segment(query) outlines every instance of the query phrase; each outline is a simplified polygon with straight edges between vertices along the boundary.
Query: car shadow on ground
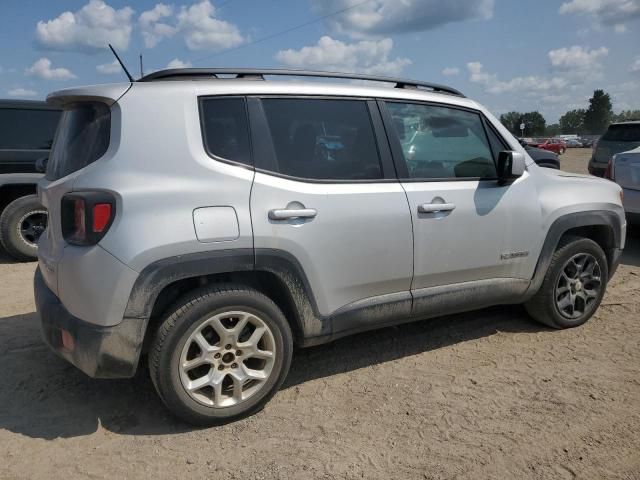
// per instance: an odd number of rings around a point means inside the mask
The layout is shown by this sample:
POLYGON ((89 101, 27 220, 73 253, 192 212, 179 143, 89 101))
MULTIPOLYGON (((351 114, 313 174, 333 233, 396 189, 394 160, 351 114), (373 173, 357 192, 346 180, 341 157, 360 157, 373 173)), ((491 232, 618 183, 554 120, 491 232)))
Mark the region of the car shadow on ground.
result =
POLYGON ((10 264, 21 263, 19 262, 8 255, 0 245, 0 265, 10 264))
MULTIPOLYGON (((195 429, 175 419, 163 405, 155 393, 144 364, 135 378, 123 380, 101 380, 91 379, 50 352, 41 339, 36 313, 0 318, 0 370, 3 382, 0 392, 0 428, 35 438, 47 439, 77 437, 94 433, 100 425, 111 432, 130 435, 155 435, 190 431, 195 429)), ((291 369, 282 389, 287 389, 309 381, 379 364, 504 332, 511 333, 532 333, 548 330, 530 320, 520 306, 504 306, 381 329, 344 338, 333 343, 296 351, 291 369)), ((635 227, 628 237, 622 263, 629 266, 640 266, 640 231, 635 227)))
MULTIPOLYGON (((77 437, 94 433, 100 425, 111 432, 130 435, 155 435, 190 431, 196 429, 174 418, 157 397, 145 367, 141 368, 136 378, 123 380, 98 380, 89 378, 72 366, 55 356, 42 342, 35 312, 0 319, 0 362, 3 372, 3 387, 0 391, 0 428, 34 438, 48 439, 77 437)), ((311 380, 357 369, 504 332, 520 333, 547 330, 530 320, 521 307, 495 307, 486 310, 412 323, 351 336, 326 345, 296 351, 290 372, 282 388, 287 389, 311 380)))

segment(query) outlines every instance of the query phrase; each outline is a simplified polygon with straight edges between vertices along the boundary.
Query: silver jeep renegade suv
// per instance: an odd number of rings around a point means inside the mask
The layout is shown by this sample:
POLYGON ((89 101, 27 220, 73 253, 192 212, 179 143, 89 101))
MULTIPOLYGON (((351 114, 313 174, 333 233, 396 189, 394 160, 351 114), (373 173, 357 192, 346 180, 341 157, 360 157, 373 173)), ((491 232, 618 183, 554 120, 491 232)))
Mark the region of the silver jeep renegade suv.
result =
POLYGON ((274 395, 287 375, 294 348, 322 343, 359 331, 500 304, 524 304, 533 318, 555 328, 575 327, 587 321, 598 307, 624 247, 626 226, 619 185, 600 179, 537 167, 514 137, 483 107, 449 87, 407 80, 301 71, 269 70, 178 69, 157 72, 132 83, 74 88, 52 93, 47 101, 64 109, 39 195, 51 219, 39 243, 39 266, 35 276, 35 295, 45 340, 53 350, 90 376, 106 378, 132 377, 145 357, 157 392, 169 409, 190 423, 208 425, 239 418, 257 411, 274 395), (301 81, 302 77, 336 77, 377 82, 301 81), (274 81, 282 75, 296 76, 297 81, 274 81))

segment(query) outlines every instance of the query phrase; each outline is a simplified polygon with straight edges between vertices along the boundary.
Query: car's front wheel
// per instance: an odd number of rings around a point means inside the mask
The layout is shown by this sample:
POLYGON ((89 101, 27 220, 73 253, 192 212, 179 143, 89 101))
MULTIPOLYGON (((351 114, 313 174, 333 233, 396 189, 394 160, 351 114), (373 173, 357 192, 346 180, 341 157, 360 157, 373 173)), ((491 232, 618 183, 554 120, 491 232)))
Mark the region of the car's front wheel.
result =
POLYGON ((260 410, 277 391, 287 375, 291 360, 293 345, 291 330, 283 314, 273 301, 258 291, 244 286, 219 285, 206 288, 184 298, 172 310, 156 332, 149 357, 150 375, 159 395, 170 410, 185 421, 200 426, 209 426, 241 418, 260 410))
POLYGON ((584 324, 595 312, 600 304, 604 295, 608 279, 608 265, 606 257, 601 247, 594 240, 578 237, 564 237, 554 254, 539 291, 525 305, 528 312, 534 319, 551 327, 560 329, 574 327, 584 324))

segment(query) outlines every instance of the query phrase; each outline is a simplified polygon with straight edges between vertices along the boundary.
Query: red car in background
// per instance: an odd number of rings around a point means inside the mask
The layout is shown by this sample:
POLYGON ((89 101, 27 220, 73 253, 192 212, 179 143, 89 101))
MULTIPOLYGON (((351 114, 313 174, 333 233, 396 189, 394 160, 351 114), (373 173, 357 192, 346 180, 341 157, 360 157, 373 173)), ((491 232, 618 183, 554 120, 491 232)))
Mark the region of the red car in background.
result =
POLYGON ((529 143, 530 146, 546 150, 551 151, 559 155, 565 152, 567 147, 566 143, 561 139, 556 138, 552 138, 548 139, 543 138, 541 139, 536 139, 532 142, 529 143))

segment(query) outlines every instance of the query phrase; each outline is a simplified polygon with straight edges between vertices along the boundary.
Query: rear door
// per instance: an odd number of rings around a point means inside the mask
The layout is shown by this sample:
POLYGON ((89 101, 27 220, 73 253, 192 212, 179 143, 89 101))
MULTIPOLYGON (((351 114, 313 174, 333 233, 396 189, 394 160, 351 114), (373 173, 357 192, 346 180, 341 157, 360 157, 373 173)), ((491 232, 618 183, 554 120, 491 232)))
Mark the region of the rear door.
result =
POLYGON ((284 251, 294 256, 306 275, 321 316, 329 316, 340 308, 366 298, 375 299, 390 293, 404 293, 410 306, 410 287, 413 263, 411 220, 404 191, 397 180, 386 142, 376 142, 376 136, 385 136, 375 102, 355 99, 300 97, 249 98, 256 165, 256 174, 251 196, 251 209, 256 255, 269 250, 284 251))
POLYGON ((541 214, 534 183, 527 173, 512 184, 502 186, 497 183, 495 162, 498 151, 505 149, 496 133, 489 129, 479 112, 434 104, 394 102, 380 102, 399 175, 406 192, 413 220, 414 240, 414 275, 412 291, 438 286, 498 278, 531 279, 542 240, 540 224, 541 214))

